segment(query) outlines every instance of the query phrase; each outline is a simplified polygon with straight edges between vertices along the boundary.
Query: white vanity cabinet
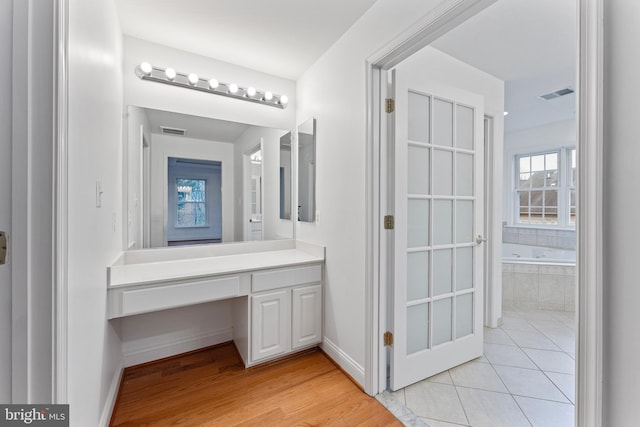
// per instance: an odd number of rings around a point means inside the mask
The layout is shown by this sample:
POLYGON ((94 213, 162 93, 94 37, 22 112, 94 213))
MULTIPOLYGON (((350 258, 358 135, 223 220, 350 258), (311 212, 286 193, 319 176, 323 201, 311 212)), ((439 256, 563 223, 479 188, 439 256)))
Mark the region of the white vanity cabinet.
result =
POLYGON ((251 365, 316 345, 322 341, 322 305, 321 264, 302 267, 276 269, 252 274, 252 293, 250 298, 251 328, 249 335, 251 352, 247 365, 251 365))
POLYGON ((127 253, 107 269, 108 285, 108 318, 113 319, 226 299, 231 306, 233 340, 244 363, 248 367, 317 345, 322 341, 322 268, 325 259, 324 248, 299 241, 274 241, 194 248, 174 248, 134 251, 127 253))

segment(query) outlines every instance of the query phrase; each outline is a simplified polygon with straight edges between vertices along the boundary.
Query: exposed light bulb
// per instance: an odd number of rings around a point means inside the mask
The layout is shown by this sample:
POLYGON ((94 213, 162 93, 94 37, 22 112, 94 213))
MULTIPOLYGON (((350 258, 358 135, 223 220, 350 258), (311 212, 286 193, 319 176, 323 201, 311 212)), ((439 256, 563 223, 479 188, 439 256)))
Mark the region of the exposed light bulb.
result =
POLYGON ((233 94, 237 93, 238 89, 238 87, 235 83, 231 83, 228 87, 229 92, 233 94))
POLYGON ((504 111, 504 116, 506 116, 510 113, 508 111, 504 111))
POLYGON ((266 101, 271 101, 273 98, 273 94, 270 92, 268 91, 264 93, 263 100, 266 101))
POLYGON ((282 95, 280 98, 279 103, 283 105, 288 103, 288 97, 286 95, 282 95))
POLYGON ((165 73, 166 77, 170 80, 174 80, 176 76, 176 71, 172 68, 167 68, 165 71, 165 73))
POLYGON ((209 80, 209 88, 212 89, 216 89, 219 85, 219 81, 214 78, 213 78, 209 80))
POLYGON ((190 73, 188 76, 188 80, 191 85, 195 85, 198 83, 199 79, 198 75, 194 73, 190 73))
POLYGON ((148 62, 144 62, 140 64, 140 70, 146 75, 150 75, 152 71, 153 68, 152 67, 148 62))
POLYGON ((246 95, 249 97, 251 97, 255 96, 256 92, 256 89, 252 87, 248 87, 246 91, 246 95))

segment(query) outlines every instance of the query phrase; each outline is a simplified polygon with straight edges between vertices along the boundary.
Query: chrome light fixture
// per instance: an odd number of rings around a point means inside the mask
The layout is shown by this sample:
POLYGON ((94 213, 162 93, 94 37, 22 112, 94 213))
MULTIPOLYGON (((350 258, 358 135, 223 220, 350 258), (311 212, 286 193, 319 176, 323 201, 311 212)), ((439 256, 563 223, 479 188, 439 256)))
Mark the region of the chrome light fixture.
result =
POLYGON ((227 83, 221 82, 214 78, 207 78, 201 77, 193 73, 184 73, 175 71, 173 68, 162 68, 151 65, 146 61, 136 67, 135 72, 140 79, 152 81, 185 88, 257 103, 282 109, 286 108, 289 98, 285 95, 278 95, 268 91, 258 91, 253 86, 241 87, 234 83, 227 83))

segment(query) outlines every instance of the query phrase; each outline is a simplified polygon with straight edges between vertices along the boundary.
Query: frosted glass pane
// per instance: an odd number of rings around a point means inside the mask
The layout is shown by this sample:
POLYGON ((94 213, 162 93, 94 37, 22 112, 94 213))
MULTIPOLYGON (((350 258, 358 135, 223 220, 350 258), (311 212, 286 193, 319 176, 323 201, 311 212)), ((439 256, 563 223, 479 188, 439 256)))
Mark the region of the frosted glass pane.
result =
POLYGON ((473 109, 458 104, 456 107, 457 116, 456 114, 456 147, 464 149, 473 149, 474 123, 474 115, 473 109))
POLYGON ((453 202, 450 200, 434 200, 433 223, 433 244, 435 245, 452 244, 453 208, 453 202))
POLYGON ((473 247, 456 248, 456 291, 459 291, 471 288, 473 285, 473 247))
POLYGON ((452 249, 445 249, 443 250, 437 250, 433 252, 433 262, 432 266, 433 272, 433 295, 435 296, 452 292, 452 249))
POLYGON ((407 307, 407 354, 411 354, 428 348, 429 332, 429 320, 428 303, 407 307))
POLYGON ((429 195, 429 175, 430 167, 429 163, 430 155, 428 148, 412 146, 408 146, 408 194, 414 194, 429 195))
POLYGON ((434 150, 434 162, 433 166, 434 170, 433 183, 433 193, 436 195, 453 195, 453 168, 452 164, 453 160, 453 153, 448 151, 438 150, 434 150))
POLYGON ((473 163, 473 155, 470 154, 456 153, 456 194, 459 196, 473 196, 474 190, 473 163))
POLYGON ((469 243, 473 241, 473 201, 462 201, 458 200, 456 203, 456 243, 469 243))
POLYGON ((446 299, 440 300, 433 302, 433 346, 447 342, 452 341, 452 301, 451 297, 446 299))
POLYGON ((434 131, 434 139, 433 143, 436 145, 449 146, 453 146, 453 103, 436 99, 434 101, 434 119, 433 123, 434 131))
POLYGON ((429 252, 425 251, 421 252, 407 253, 407 302, 429 297, 428 296, 429 258, 429 252))
POLYGON ((429 200, 408 200, 408 214, 407 243, 409 248, 428 246, 429 236, 429 200))
MULTIPOLYGON (((456 297, 456 338, 460 338, 469 335, 473 333, 473 293, 466 294, 456 297)), ((435 306, 434 308, 434 316, 435 314, 435 306)), ((435 339, 435 332, 434 337, 435 339)))
POLYGON ((408 99, 409 106, 408 131, 408 137, 410 141, 425 142, 429 142, 430 106, 430 97, 423 95, 409 92, 408 99))

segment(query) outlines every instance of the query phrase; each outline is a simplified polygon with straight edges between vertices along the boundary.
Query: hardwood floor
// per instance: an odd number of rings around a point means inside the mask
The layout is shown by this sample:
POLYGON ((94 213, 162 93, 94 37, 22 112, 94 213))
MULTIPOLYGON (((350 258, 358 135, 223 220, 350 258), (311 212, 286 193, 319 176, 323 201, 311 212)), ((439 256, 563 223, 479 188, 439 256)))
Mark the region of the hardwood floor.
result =
POLYGON ((176 357, 125 369, 116 405, 111 421, 111 426, 316 426, 324 425, 339 426, 402 426, 378 401, 364 393, 319 350, 313 350, 281 362, 246 370, 232 342, 176 357))

